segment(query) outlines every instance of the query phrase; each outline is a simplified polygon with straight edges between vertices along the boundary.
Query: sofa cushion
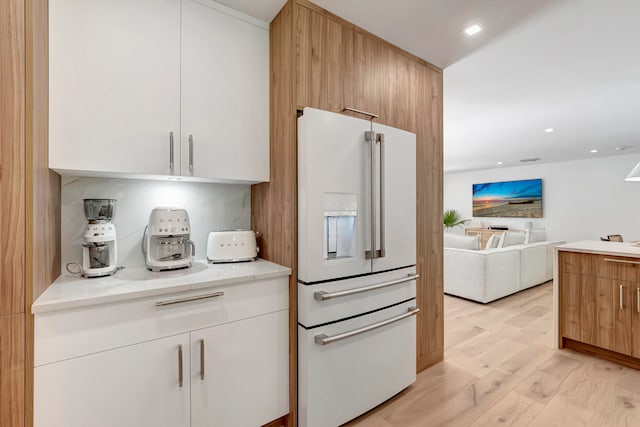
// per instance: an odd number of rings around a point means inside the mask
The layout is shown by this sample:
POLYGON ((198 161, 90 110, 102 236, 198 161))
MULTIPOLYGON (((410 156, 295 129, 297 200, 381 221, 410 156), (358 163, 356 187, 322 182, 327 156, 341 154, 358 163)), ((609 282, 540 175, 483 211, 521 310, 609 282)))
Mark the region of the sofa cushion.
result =
POLYGON ((527 230, 526 233, 525 244, 539 242, 546 241, 546 230, 542 229, 530 229, 532 230, 527 230))
POLYGON ((444 238, 444 247, 451 248, 463 249, 480 250, 480 236, 467 236, 457 235, 449 233, 445 233, 444 238))
POLYGON ((523 232, 513 232, 505 231, 501 236, 498 246, 500 248, 517 245, 523 244, 525 242, 526 234, 523 232))
POLYGON ((501 237, 501 235, 492 234, 489 238, 485 247, 485 250, 493 249, 497 248, 501 237))

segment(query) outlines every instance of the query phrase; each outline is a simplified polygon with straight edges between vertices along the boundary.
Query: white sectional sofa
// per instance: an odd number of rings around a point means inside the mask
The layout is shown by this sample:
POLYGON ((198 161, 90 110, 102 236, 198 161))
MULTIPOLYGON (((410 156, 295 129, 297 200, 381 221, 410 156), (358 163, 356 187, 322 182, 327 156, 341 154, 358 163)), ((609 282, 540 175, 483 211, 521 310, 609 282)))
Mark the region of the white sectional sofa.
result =
MULTIPOLYGON (((487 303, 553 279, 553 247, 566 242, 559 241, 540 241, 532 243, 515 244, 489 249, 473 249, 479 245, 472 240, 479 237, 463 236, 452 237, 445 234, 444 263, 444 293, 453 295, 483 303, 487 303)), ((508 243, 509 239, 502 238, 500 244, 508 243)))

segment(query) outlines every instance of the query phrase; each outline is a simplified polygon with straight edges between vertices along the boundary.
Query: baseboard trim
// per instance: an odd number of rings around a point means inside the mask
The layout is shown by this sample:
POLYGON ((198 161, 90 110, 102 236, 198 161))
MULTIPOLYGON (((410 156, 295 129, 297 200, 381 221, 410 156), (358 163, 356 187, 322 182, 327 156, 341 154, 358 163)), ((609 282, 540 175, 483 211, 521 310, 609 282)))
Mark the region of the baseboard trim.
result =
POLYGON ((640 359, 635 358, 627 355, 608 350, 563 337, 562 340, 562 344, 563 348, 567 348, 612 362, 640 370, 640 359))

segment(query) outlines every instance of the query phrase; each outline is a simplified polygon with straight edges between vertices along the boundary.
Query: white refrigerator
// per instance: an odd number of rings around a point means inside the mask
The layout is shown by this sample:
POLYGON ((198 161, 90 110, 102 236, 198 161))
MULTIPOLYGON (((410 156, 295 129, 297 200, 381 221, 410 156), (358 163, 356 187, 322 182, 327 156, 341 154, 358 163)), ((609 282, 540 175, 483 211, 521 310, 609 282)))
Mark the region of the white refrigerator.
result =
POLYGON ((360 415, 396 394, 415 381, 416 363, 416 315, 419 311, 415 302, 416 270, 416 134, 366 120, 306 107, 298 116, 298 387, 299 425, 312 427, 329 426, 334 427, 360 415))

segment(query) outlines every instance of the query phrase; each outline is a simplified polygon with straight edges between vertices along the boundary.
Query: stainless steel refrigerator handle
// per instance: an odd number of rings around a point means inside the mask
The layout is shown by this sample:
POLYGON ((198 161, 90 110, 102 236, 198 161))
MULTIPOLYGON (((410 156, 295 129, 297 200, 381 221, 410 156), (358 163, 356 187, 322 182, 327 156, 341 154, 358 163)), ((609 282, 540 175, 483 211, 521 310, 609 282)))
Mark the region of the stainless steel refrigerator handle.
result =
POLYGON ((170 170, 170 174, 174 176, 174 133, 171 131, 169 136, 170 144, 169 156, 170 170))
POLYGON ((318 291, 314 293, 314 299, 316 300, 323 301, 335 298, 366 292, 391 286, 403 283, 410 281, 415 280, 421 276, 418 274, 409 274, 407 277, 386 282, 369 286, 351 289, 343 291, 337 292, 329 293, 325 291, 318 291))
POLYGON ((193 175, 193 135, 190 134, 188 138, 189 146, 189 167, 190 175, 194 176, 193 175))
POLYGON ((205 378, 205 346, 204 339, 200 339, 200 378, 203 382, 205 378))
POLYGON ((420 312, 420 309, 414 306, 408 308, 407 313, 382 321, 378 323, 336 335, 330 336, 323 334, 318 335, 314 337, 315 344, 325 345, 364 333, 390 324, 412 316, 420 312))
POLYGON ((365 251, 365 259, 376 259, 376 218, 375 209, 376 207, 374 186, 375 188, 375 176, 374 172, 375 168, 375 154, 376 134, 372 131, 365 131, 365 141, 370 143, 371 160, 370 165, 371 168, 370 173, 370 215, 371 225, 370 229, 371 245, 371 251, 365 251))
POLYGON ((183 386, 183 350, 182 345, 178 345, 178 384, 181 389, 183 386))
POLYGON ((377 134, 377 140, 380 144, 380 152, 379 163, 380 167, 379 178, 379 205, 380 237, 379 236, 380 244, 380 248, 376 254, 376 258, 382 258, 386 256, 385 243, 385 223, 384 219, 385 197, 384 183, 385 173, 385 166, 384 143, 385 141, 384 134, 377 134))
POLYGON ((158 307, 160 306, 164 306, 200 300, 224 296, 224 292, 216 292, 208 294, 187 297, 174 299, 172 300, 159 301, 154 304, 158 307))
POLYGON ((371 119, 375 119, 379 118, 379 115, 350 107, 345 107, 342 112, 347 111, 359 114, 364 115, 371 117, 371 119))

